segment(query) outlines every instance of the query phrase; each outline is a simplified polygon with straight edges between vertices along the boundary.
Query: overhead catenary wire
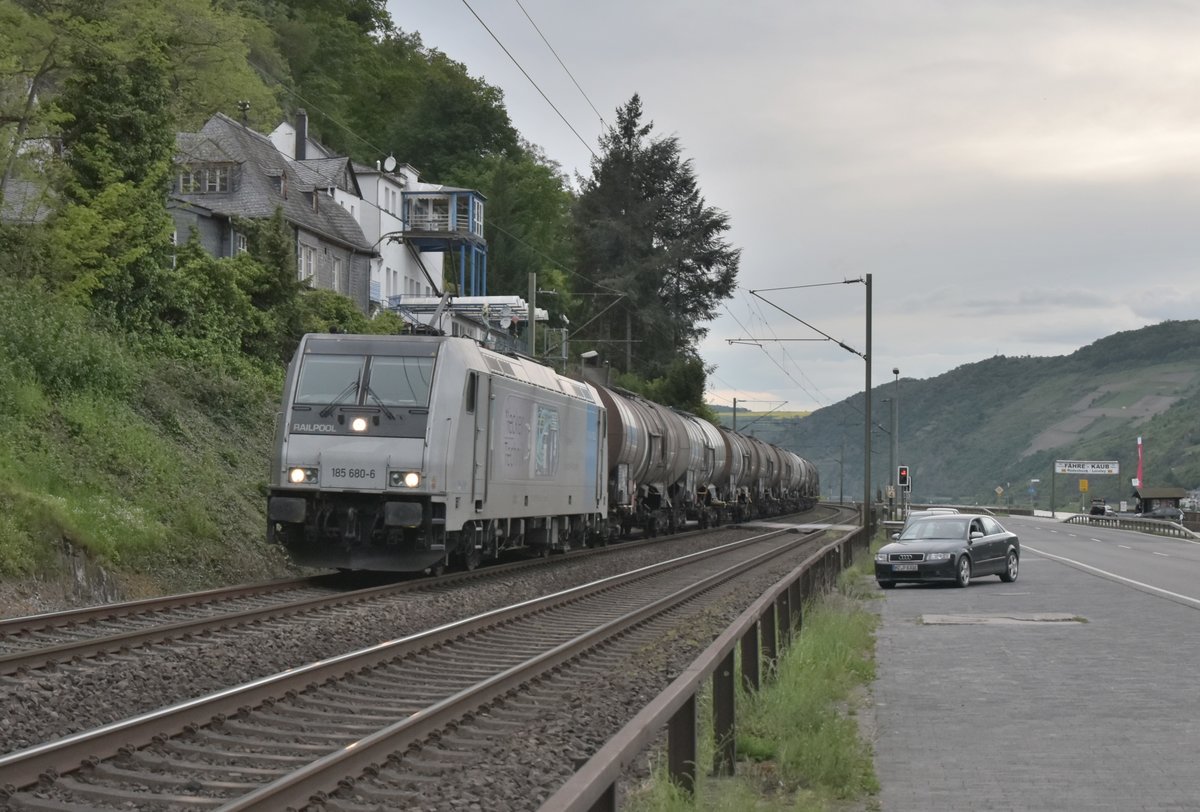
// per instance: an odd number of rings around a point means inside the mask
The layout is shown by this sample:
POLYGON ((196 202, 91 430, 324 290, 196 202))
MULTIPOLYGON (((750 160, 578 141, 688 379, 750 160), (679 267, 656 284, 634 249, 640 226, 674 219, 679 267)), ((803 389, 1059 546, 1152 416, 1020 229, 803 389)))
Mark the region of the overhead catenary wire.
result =
POLYGON ((559 63, 563 69, 592 109, 596 114, 602 126, 606 128, 608 127, 607 123, 574 76, 564 63, 557 52, 553 47, 529 14, 520 0, 514 0, 534 29, 538 34, 559 63))
POLYGON ((587 149, 594 159, 599 159, 592 147, 585 141, 575 128, 517 60, 503 43, 466 0, 462 0, 464 5, 516 66, 547 103, 555 112, 580 142, 587 149))

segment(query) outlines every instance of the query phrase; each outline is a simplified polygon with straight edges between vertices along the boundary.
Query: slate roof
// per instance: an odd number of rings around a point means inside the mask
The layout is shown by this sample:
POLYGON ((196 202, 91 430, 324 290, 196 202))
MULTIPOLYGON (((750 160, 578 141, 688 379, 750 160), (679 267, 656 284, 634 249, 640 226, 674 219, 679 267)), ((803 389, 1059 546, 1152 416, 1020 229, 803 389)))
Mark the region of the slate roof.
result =
MULTIPOLYGON (((267 136, 257 133, 219 112, 205 124, 200 133, 182 133, 177 138, 180 159, 188 160, 188 156, 211 156, 208 160, 218 162, 234 161, 240 168, 240 178, 229 193, 175 194, 179 199, 206 207, 221 215, 254 219, 270 218, 279 207, 287 221, 328 241, 366 253, 375 253, 355 219, 324 190, 332 185, 320 170, 327 159, 314 159, 315 166, 293 160, 278 151, 267 136), (317 207, 313 209, 313 195, 317 195, 317 207)), ((338 159, 343 167, 347 166, 347 159, 338 159)))
POLYGON ((361 191, 351 167, 350 159, 336 156, 327 158, 306 159, 299 163, 313 172, 324 181, 322 188, 336 187, 360 197, 362 196, 361 191))

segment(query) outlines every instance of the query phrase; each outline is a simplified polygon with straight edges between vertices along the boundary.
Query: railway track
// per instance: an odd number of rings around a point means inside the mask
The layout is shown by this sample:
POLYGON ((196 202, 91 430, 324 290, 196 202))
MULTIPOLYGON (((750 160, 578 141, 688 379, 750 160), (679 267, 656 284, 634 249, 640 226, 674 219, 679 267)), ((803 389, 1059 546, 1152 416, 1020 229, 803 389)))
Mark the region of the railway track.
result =
MULTIPOLYGON (((512 733, 565 697, 580 696, 578 685, 613 678, 614 665, 649 647, 748 572, 785 565, 818 531, 795 532, 782 528, 676 560, 588 584, 320 662, 74 736, 0 757, 0 782, 10 785, 5 803, 12 809, 181 808, 266 809, 303 808, 316 796, 332 810, 389 806, 437 807, 428 794, 472 774, 463 767, 485 763, 479 742, 500 740, 512 751, 512 733)), ((475 776, 459 795, 483 792, 485 805, 497 785, 475 776)), ((567 704, 565 725, 580 708, 567 704)), ((511 781, 511 774, 492 777, 492 781, 511 781)))
MULTIPOLYGON (((0 620, 0 676, 21 673, 61 663, 78 663, 100 654, 132 651, 144 646, 200 636, 246 625, 410 593, 418 593, 458 587, 462 584, 545 566, 545 561, 525 560, 431 578, 400 581, 389 580, 369 587, 359 587, 352 575, 335 573, 217 589, 207 591, 0 620)), ((696 535, 706 532, 697 530, 658 539, 627 541, 615 547, 575 551, 572 556, 602 555, 696 535)))
POLYGON ((238 586, 122 603, 99 605, 58 612, 0 620, 0 675, 141 644, 170 637, 173 628, 183 635, 224 618, 252 615, 273 608, 315 600, 344 593, 343 579, 335 574, 238 586))

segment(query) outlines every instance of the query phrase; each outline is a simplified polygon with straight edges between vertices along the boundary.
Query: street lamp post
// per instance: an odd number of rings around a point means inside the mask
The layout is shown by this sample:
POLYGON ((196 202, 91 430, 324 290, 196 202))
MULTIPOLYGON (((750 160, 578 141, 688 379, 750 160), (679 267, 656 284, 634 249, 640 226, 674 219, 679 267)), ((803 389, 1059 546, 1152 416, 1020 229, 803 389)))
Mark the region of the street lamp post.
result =
MULTIPOLYGON (((895 480, 898 462, 900 458, 898 446, 898 418, 899 384, 898 380, 899 372, 898 366, 892 369, 895 379, 895 385, 891 405, 891 422, 892 426, 891 437, 891 474, 893 485, 898 485, 895 480)), ((898 494, 900 505, 903 506, 903 494, 898 494)))

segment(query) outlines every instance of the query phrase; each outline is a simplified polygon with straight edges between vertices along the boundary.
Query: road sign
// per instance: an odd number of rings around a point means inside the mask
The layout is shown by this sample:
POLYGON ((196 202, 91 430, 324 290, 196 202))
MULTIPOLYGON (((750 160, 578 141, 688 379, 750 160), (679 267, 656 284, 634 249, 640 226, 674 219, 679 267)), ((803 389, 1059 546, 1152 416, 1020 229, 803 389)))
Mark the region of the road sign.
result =
POLYGON ((1082 494, 1088 492, 1088 479, 1080 479, 1079 482, 1079 490, 1082 494))
POLYGON ((995 489, 995 494, 999 497, 1003 495, 1004 491, 1003 487, 999 486, 998 485, 995 489))
POLYGON ((1095 475, 1102 475, 1119 474, 1119 461, 1091 461, 1055 460, 1055 473, 1064 474, 1095 475))

